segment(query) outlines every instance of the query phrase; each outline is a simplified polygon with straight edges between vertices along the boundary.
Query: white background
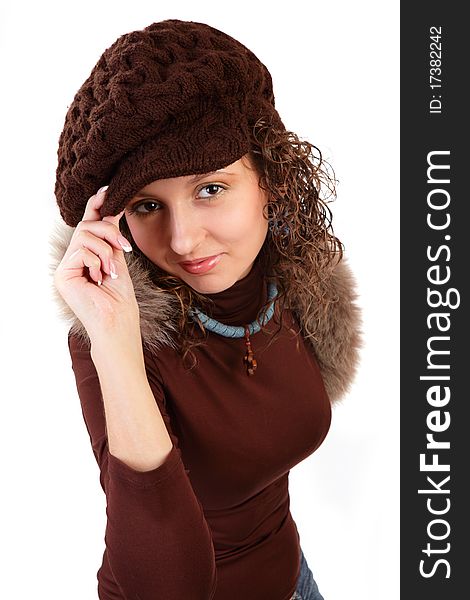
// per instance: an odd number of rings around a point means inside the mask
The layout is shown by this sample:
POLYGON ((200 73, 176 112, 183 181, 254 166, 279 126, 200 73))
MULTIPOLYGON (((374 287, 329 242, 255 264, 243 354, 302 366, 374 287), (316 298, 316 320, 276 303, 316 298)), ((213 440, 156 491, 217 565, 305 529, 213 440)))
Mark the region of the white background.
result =
POLYGON ((396 600, 399 596, 399 337, 399 4, 364 0, 279 2, 109 1, 43 2, 2 2, 0 10, 2 219, 1 408, 2 508, 0 597, 9 599, 88 600, 96 599, 96 576, 104 547, 105 501, 82 416, 66 342, 68 326, 59 320, 51 294, 48 237, 59 217, 53 193, 58 141, 68 105, 104 50, 123 34, 167 18, 203 21, 226 32, 252 49, 272 73, 277 108, 287 128, 318 146, 334 168, 339 181, 337 201, 331 205, 335 233, 344 243, 347 257, 358 281, 359 301, 363 310, 365 343, 360 369, 351 392, 334 411, 331 431, 319 450, 291 471, 291 509, 299 530, 303 549, 325 600, 396 600))

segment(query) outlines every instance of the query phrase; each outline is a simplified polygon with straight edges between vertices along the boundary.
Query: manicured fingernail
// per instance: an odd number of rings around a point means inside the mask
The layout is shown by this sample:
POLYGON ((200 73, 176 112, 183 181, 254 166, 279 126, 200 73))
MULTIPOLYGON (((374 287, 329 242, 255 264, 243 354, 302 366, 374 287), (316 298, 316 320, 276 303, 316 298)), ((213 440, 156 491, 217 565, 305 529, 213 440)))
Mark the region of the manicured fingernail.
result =
POLYGON ((127 239, 122 236, 118 236, 118 241, 124 251, 128 252, 132 251, 132 247, 128 241, 127 239))
POLYGON ((103 192, 107 190, 109 186, 107 185, 102 187, 98 190, 97 194, 103 193, 103 192))
POLYGON ((118 277, 115 264, 113 260, 110 260, 110 274, 112 279, 116 279, 118 277))
POLYGON ((100 278, 97 282, 97 285, 100 286, 102 285, 102 281, 100 278))

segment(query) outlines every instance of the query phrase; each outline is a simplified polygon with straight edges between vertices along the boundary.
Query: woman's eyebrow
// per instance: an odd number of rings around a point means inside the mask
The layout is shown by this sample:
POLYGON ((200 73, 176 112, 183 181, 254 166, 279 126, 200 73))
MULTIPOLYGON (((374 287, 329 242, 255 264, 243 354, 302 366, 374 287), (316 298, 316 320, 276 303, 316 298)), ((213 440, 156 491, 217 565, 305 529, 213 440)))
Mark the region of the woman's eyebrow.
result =
POLYGON ((208 173, 196 175, 190 179, 189 178, 188 183, 192 184, 196 182, 205 177, 219 174, 234 175, 235 175, 235 173, 227 171, 221 170, 216 170, 218 171, 213 171, 208 173))
MULTIPOLYGON (((208 173, 196 175, 188 180, 188 185, 191 185, 203 178, 214 175, 221 174, 232 176, 236 175, 236 173, 223 170, 213 171, 208 173)), ((136 194, 133 198, 139 198, 143 196, 149 196, 154 195, 150 192, 141 191, 136 194)))

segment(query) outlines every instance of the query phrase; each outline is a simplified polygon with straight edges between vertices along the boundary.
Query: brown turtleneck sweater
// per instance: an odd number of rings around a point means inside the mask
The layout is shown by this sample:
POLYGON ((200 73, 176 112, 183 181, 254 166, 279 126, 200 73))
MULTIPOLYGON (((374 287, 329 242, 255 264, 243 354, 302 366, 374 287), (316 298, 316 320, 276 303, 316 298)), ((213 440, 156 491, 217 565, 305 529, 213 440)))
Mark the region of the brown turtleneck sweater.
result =
MULTIPOLYGON (((251 343, 258 365, 254 375, 249 376, 243 363, 246 348, 244 338, 231 339, 209 332, 207 345, 194 349, 199 363, 192 371, 185 369, 177 352, 168 347, 155 356, 145 354, 148 379, 174 445, 165 462, 154 470, 144 472, 136 471, 108 452, 104 413, 99 381, 89 351, 75 338, 69 335, 69 346, 82 409, 95 457, 100 467, 100 480, 107 499, 106 547, 98 574, 98 591, 100 600, 289 600, 294 592, 299 572, 299 535, 289 509, 288 477, 290 469, 315 451, 326 436, 331 421, 331 410, 317 362, 309 344, 301 336, 295 337, 289 327, 299 332, 299 326, 289 310, 284 310, 284 326, 267 349, 267 344, 278 327, 279 320, 277 312, 263 331, 251 336, 251 343)), ((226 324, 241 325, 254 321, 267 296, 267 287, 257 261, 250 273, 227 290, 209 296, 215 301, 211 316, 226 324)))

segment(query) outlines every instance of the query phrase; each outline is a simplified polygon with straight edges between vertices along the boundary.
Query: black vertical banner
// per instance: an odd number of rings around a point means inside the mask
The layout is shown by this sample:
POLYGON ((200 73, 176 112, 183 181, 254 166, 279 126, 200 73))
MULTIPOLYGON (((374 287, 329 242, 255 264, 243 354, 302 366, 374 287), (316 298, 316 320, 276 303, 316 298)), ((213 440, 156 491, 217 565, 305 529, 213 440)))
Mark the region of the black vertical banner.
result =
POLYGON ((401 2, 401 253, 401 561, 401 600, 455 600, 470 597, 468 581, 470 549, 470 503, 467 489, 470 482, 470 396, 466 377, 470 377, 469 326, 470 232, 470 186, 464 182, 470 177, 469 103, 466 93, 469 70, 468 23, 463 13, 463 3, 433 1, 420 4, 401 2))

